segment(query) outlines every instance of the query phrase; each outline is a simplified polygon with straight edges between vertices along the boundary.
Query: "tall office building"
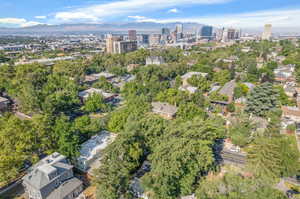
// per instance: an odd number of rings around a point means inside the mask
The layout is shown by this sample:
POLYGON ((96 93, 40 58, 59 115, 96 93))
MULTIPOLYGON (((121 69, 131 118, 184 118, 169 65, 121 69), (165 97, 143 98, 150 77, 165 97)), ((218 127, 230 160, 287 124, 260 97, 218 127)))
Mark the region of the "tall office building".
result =
POLYGON ((262 35, 262 39, 265 40, 270 40, 272 36, 272 25, 270 24, 266 24, 264 28, 264 31, 262 35))
POLYGON ((183 37, 183 24, 177 24, 175 29, 176 35, 176 40, 184 38, 183 37))
POLYGON ((201 30, 200 34, 202 39, 210 39, 208 40, 212 39, 213 33, 213 27, 211 26, 203 26, 201 29, 201 30))
POLYGON ((161 39, 161 34, 151 34, 149 38, 149 42, 150 46, 160 45, 161 39))
POLYGON ((178 33, 183 33, 183 24, 177 24, 176 27, 175 31, 178 33))
POLYGON ((131 52, 137 50, 137 41, 115 41, 114 44, 113 53, 118 54, 126 53, 131 52))
POLYGON ((220 31, 221 35, 219 35, 219 37, 221 36, 222 40, 221 38, 222 42, 226 42, 238 39, 240 38, 241 31, 236 29, 230 28, 224 28, 220 31))
POLYGON ((170 35, 170 29, 166 28, 162 28, 161 34, 162 32, 161 37, 161 42, 164 44, 168 42, 170 35))
POLYGON ((162 28, 162 35, 170 35, 170 29, 168 28, 162 28))
POLYGON ((121 40, 119 39, 121 38, 111 35, 113 34, 108 34, 106 37, 106 52, 112 54, 110 53, 114 53, 114 42, 121 40))
POLYGON ((144 34, 142 36, 142 43, 145 44, 149 44, 149 36, 150 35, 144 34))
POLYGON ((128 33, 128 39, 131 41, 136 41, 137 39, 137 34, 136 30, 129 30, 128 33))

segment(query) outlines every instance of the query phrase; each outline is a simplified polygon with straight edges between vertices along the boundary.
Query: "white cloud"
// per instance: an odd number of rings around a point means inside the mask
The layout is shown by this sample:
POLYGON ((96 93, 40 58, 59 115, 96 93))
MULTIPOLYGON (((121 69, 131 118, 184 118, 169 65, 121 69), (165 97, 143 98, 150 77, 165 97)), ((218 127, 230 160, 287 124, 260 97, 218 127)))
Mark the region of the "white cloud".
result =
POLYGON ((46 19, 48 17, 46 16, 35 16, 36 19, 46 19))
POLYGON ((9 25, 21 27, 26 27, 33 26, 41 24, 41 23, 33 21, 27 21, 26 19, 22 18, 0 18, 0 26, 1 24, 4 25, 9 25))
POLYGON ((4 24, 17 25, 24 23, 26 23, 26 20, 22 18, 0 18, 0 24, 4 24))
POLYGON ((193 22, 213 25, 219 27, 225 26, 226 27, 232 26, 233 27, 249 28, 254 27, 262 27, 264 24, 269 23, 273 24, 273 26, 278 27, 299 27, 300 15, 300 9, 271 10, 267 10, 255 12, 243 13, 224 15, 207 16, 187 18, 177 18, 159 19, 155 19, 143 17, 135 20, 141 22, 154 22, 159 23, 180 22, 193 22))
POLYGON ((151 11, 168 8, 176 6, 191 4, 212 4, 225 3, 233 0, 163 0, 158 3, 157 0, 119 0, 114 2, 94 5, 63 12, 59 12, 55 14, 55 19, 59 22, 67 22, 76 20, 97 21, 104 18, 109 17, 113 17, 136 13, 140 12, 151 11))
POLYGON ((143 20, 148 19, 144 16, 128 16, 128 18, 134 19, 138 21, 141 20, 143 20))
POLYGON ((174 9, 171 9, 167 12, 170 13, 178 13, 180 11, 176 8, 172 8, 174 9))

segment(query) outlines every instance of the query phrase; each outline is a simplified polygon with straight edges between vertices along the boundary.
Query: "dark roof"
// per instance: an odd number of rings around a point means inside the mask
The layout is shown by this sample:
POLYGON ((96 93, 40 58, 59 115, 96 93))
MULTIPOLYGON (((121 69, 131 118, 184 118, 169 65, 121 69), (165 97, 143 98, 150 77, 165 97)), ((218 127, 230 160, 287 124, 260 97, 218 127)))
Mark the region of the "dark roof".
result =
POLYGON ((81 186, 82 186, 82 181, 76 178, 73 178, 63 183, 48 196, 47 199, 62 199, 69 195, 71 193, 76 189, 81 186))
POLYGON ((234 88, 236 87, 236 83, 235 80, 231 80, 233 81, 228 82, 223 86, 219 92, 219 94, 224 95, 230 97, 232 97, 234 93, 234 88))
POLYGON ((28 184, 29 184, 37 189, 40 189, 47 185, 53 181, 58 177, 68 170, 70 170, 74 167, 71 165, 67 164, 66 159, 66 157, 57 153, 48 156, 40 161, 35 165, 32 168, 31 172, 24 176, 23 181, 28 184), (54 172, 57 172, 57 174, 54 178, 50 179, 49 179, 48 175, 54 172))

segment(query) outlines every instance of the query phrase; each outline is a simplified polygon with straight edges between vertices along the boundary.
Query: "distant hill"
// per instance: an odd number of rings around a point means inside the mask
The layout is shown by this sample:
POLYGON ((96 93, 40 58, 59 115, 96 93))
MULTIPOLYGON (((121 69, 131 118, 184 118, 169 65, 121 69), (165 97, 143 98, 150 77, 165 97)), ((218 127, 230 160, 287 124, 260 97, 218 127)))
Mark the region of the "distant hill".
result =
MULTIPOLYGON (((174 30, 177 23, 169 23, 163 24, 159 23, 145 22, 139 23, 136 22, 132 23, 122 23, 116 24, 118 23, 90 24, 73 24, 51 25, 39 25, 30 27, 20 28, 0 28, 0 35, 7 34, 54 34, 75 33, 73 34, 80 33, 121 33, 126 32, 130 29, 134 29, 138 31, 138 33, 151 33, 160 32, 161 28, 165 27, 174 30)), ((203 26, 202 24, 192 23, 183 23, 184 28, 184 32, 194 32, 203 26)))

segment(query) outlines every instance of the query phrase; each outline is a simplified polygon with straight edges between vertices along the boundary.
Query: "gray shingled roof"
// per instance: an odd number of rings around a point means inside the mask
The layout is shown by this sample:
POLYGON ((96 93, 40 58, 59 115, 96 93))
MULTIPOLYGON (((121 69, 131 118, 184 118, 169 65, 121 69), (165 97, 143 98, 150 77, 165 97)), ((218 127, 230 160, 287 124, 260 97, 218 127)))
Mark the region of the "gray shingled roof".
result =
POLYGON ((76 189, 82 185, 82 181, 76 178, 69 179, 71 180, 66 181, 62 184, 50 194, 47 198, 48 199, 62 199, 64 198, 71 193, 76 189))
POLYGON ((219 92, 219 94, 224 95, 230 97, 232 97, 234 93, 234 88, 236 87, 236 83, 235 80, 231 80, 233 81, 228 82, 223 86, 219 92))
POLYGON ((61 155, 57 153, 53 155, 58 155, 54 158, 51 158, 53 154, 52 155, 48 156, 40 161, 35 165, 33 167, 30 173, 29 173, 23 178, 24 182, 29 184, 36 188, 36 189, 40 189, 48 184, 54 180, 67 170, 69 170, 73 168, 73 166, 66 163, 66 157, 61 155), (53 171, 57 171, 58 175, 54 178, 50 180, 48 177, 48 173, 50 173, 53 171), (51 159, 51 162, 46 162, 51 159))

